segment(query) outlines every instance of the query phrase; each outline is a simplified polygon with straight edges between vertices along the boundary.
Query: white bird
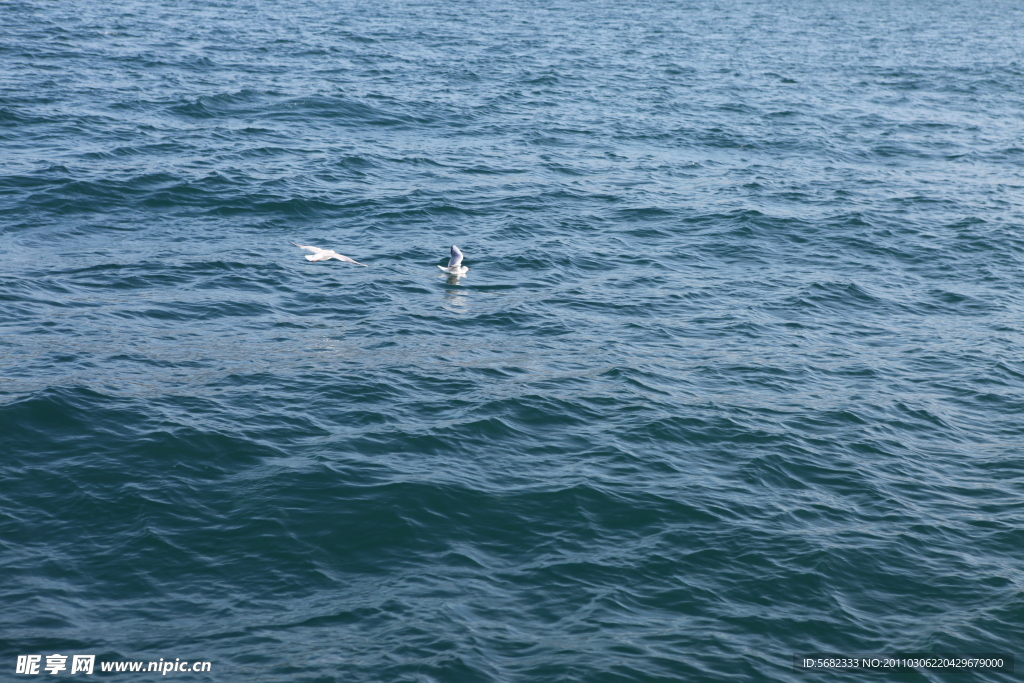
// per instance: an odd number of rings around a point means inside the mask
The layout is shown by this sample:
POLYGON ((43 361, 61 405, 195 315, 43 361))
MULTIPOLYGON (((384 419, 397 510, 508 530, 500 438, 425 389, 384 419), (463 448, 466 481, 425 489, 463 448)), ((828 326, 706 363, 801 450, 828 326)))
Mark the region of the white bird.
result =
POLYGON ((461 265, 464 256, 457 246, 453 245, 450 252, 450 259, 447 267, 441 266, 437 266, 444 272, 453 275, 459 276, 464 275, 468 272, 469 268, 461 265))
POLYGON ((339 254, 332 250, 321 249, 317 247, 301 245, 293 242, 289 243, 296 246, 314 253, 305 256, 306 259, 313 262, 318 261, 324 261, 334 258, 346 262, 366 267, 366 265, 358 262, 346 256, 339 254))

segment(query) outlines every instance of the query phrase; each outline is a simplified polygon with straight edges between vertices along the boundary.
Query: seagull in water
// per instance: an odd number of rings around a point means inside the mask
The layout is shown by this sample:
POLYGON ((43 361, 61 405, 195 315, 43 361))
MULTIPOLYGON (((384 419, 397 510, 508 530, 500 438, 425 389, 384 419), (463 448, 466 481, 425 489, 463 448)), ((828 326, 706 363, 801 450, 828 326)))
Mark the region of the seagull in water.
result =
POLYGON ((332 250, 321 249, 317 247, 311 246, 300 245, 293 242, 289 243, 295 246, 313 252, 312 254, 305 255, 306 259, 312 262, 319 261, 325 261, 334 258, 346 262, 366 267, 366 264, 362 264, 346 256, 339 254, 332 250))
POLYGON ((461 276, 468 272, 469 268, 461 265, 463 258, 463 254, 456 245, 452 245, 450 253, 450 259, 447 267, 441 266, 437 266, 444 272, 451 275, 461 276))

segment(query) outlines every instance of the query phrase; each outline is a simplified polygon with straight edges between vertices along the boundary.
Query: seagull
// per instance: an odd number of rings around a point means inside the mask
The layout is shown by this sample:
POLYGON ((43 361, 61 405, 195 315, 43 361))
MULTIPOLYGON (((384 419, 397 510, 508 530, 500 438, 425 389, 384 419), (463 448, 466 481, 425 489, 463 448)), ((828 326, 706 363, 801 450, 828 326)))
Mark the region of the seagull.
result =
POLYGON ((452 245, 450 253, 450 259, 447 267, 441 266, 437 266, 444 272, 451 275, 461 276, 468 272, 469 268, 461 265, 464 256, 457 246, 452 245))
POLYGON ((362 264, 346 256, 339 254, 332 250, 321 249, 317 247, 311 246, 300 245, 293 242, 289 243, 295 246, 313 252, 312 254, 305 255, 306 259, 312 262, 319 261, 325 261, 334 258, 346 262, 366 267, 366 264, 362 264))

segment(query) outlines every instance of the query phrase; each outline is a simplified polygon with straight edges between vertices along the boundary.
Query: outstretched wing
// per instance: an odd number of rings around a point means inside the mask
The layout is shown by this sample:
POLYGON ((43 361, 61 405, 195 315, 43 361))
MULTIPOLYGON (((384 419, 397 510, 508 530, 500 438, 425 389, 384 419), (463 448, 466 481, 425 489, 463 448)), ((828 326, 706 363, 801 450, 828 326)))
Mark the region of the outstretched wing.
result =
POLYGON ((366 265, 358 262, 346 256, 339 254, 332 250, 327 250, 312 246, 300 245, 293 242, 289 242, 294 246, 311 251, 314 254, 305 256, 306 259, 312 261, 321 261, 333 258, 346 262, 366 267, 366 265))
POLYGON ((448 268, 456 267, 460 265, 463 259, 463 254, 456 245, 452 245, 450 255, 450 260, 448 266, 448 268))
POLYGON ((366 267, 366 265, 358 262, 346 256, 336 253, 338 252, 330 251, 331 256, 328 258, 332 257, 341 261, 358 265, 366 267))

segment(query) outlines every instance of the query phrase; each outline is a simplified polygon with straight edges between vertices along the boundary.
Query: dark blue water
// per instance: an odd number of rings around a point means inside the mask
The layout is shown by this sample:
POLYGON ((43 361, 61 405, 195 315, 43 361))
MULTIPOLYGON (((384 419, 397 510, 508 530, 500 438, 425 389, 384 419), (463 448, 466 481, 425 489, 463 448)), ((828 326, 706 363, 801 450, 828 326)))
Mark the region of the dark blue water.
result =
MULTIPOLYGON (((793 671, 794 653, 1024 653, 1024 7, 1012 1, 701 2, 363 2, 224 0, 97 3, 7 0, 0 7, 0 672, 15 681, 18 655, 95 654, 97 676, 151 680, 158 674, 102 674, 99 661, 208 660, 210 673, 168 673, 168 680, 394 682, 861 681, 866 675, 793 671), (308 262, 289 241, 331 248, 369 266, 308 262), (466 252, 467 277, 441 275, 451 243, 466 252)), ((904 671, 865 677, 906 681, 1018 680, 1019 673, 904 671)))

